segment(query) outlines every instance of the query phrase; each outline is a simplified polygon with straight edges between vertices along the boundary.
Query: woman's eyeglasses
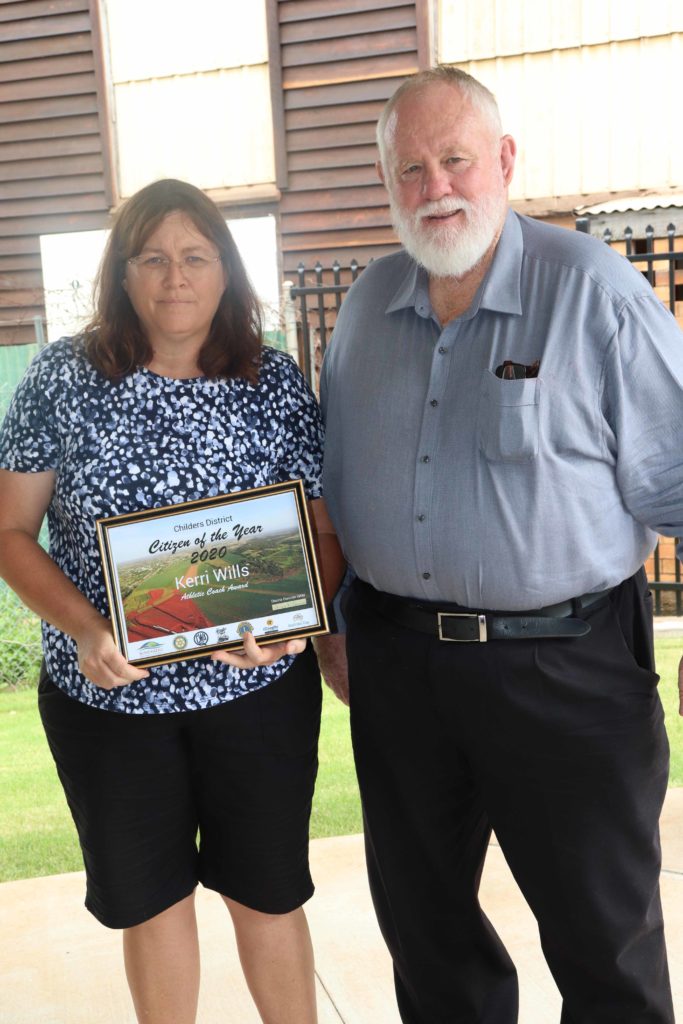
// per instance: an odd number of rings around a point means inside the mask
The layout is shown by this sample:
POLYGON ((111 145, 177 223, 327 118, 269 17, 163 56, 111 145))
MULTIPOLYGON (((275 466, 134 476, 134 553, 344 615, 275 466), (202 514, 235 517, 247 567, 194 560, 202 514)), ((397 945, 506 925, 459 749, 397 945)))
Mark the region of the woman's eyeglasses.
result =
POLYGON ((221 261, 222 256, 210 257, 190 253, 179 260, 172 260, 165 256, 148 254, 150 255, 141 254, 130 258, 125 262, 138 268, 141 273, 152 276, 162 276, 166 274, 172 264, 177 264, 183 273, 192 276, 200 275, 208 270, 213 264, 221 261))

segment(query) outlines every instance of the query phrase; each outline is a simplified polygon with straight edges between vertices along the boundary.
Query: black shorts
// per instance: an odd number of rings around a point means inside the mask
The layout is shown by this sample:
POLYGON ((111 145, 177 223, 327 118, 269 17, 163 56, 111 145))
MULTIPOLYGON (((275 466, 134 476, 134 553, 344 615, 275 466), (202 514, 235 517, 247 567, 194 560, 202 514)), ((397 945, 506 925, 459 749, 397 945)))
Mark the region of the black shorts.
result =
POLYGON ((146 921, 192 893, 198 882, 250 908, 277 915, 300 907, 314 892, 308 864, 308 829, 316 772, 321 700, 320 676, 310 644, 286 673, 268 686, 215 708, 181 713, 137 716, 94 709, 67 696, 43 674, 39 687, 39 707, 47 737, 79 836, 87 877, 86 906, 105 926, 124 929, 146 921))

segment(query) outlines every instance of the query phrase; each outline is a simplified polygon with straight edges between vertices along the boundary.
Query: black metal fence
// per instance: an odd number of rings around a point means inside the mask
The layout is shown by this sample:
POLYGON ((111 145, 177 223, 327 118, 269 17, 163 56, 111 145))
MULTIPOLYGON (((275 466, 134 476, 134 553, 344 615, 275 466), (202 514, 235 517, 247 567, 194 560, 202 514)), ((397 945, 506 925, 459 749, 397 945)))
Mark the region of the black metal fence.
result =
POLYGON ((344 296, 362 269, 356 260, 352 258, 348 268, 342 268, 336 259, 328 272, 317 261, 312 272, 308 272, 302 262, 297 267, 298 284, 291 287, 290 297, 297 307, 297 324, 302 352, 302 368, 307 380, 315 387, 316 377, 332 330, 344 296), (305 276, 309 273, 308 284, 305 276))
MULTIPOLYGON (((327 271, 318 261, 311 272, 301 262, 297 269, 297 283, 291 287, 290 296, 296 307, 296 317, 302 367, 307 379, 316 390, 319 368, 344 295, 363 269, 354 258, 345 269, 336 260, 327 271)), ((623 251, 626 258, 640 269, 654 290, 674 315, 683 321, 683 250, 676 248, 676 226, 671 222, 666 229, 666 239, 656 238, 654 227, 647 225, 643 237, 637 237, 629 226, 616 239, 608 228, 601 236, 605 242, 623 251)), ((657 546, 647 566, 650 585, 654 595, 655 613, 683 615, 683 583, 680 564, 675 555, 676 539, 663 538, 657 546)), ((583 217, 576 220, 576 229, 589 233, 590 218, 583 217)))
MULTIPOLYGON (((635 237, 633 230, 629 227, 624 228, 623 235, 615 237, 609 227, 603 231, 602 238, 606 243, 614 247, 623 249, 625 257, 633 264, 640 265, 643 274, 658 295, 668 306, 673 315, 683 319, 683 249, 676 249, 676 225, 669 223, 666 229, 666 239, 655 238, 655 229, 650 225, 645 228, 644 237, 635 237)), ((576 220, 576 229, 585 232, 589 232, 589 222, 587 217, 581 217, 576 220)))

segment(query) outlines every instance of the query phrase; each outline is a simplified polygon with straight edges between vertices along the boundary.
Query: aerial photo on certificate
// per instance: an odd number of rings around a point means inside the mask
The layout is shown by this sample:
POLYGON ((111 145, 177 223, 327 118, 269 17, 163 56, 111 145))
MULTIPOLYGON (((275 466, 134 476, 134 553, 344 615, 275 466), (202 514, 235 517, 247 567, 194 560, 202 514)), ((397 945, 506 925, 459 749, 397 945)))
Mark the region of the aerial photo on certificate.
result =
POLYGON ((167 660, 199 653, 198 649, 237 645, 247 628, 257 637, 273 637, 323 628, 310 561, 314 558, 306 540, 295 488, 287 486, 275 493, 244 492, 225 496, 222 503, 195 503, 175 509, 160 509, 144 514, 99 521, 112 614, 118 641, 128 660, 138 663, 152 659, 167 660))

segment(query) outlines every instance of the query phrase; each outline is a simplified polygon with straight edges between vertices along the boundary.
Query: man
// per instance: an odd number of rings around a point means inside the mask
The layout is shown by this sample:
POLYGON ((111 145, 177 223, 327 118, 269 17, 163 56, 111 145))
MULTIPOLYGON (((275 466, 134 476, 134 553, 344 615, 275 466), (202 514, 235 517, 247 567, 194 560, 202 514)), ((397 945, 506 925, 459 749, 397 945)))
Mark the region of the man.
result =
MULTIPOLYGON (((379 122, 380 173, 404 250, 368 266, 344 301, 323 371, 322 397, 328 426, 324 492, 346 556, 357 577, 345 601, 353 741, 364 811, 369 878, 380 925, 393 957, 398 1005, 405 1024, 513 1024, 518 1018, 515 968, 477 900, 478 885, 492 828, 539 925, 544 953, 563 996, 563 1024, 672 1024, 673 1016, 660 905, 658 820, 667 784, 668 750, 652 657, 651 607, 641 566, 655 542, 655 532, 683 535, 683 336, 641 275, 599 241, 515 215, 506 205, 516 146, 502 131, 494 98, 481 84, 455 68, 439 67, 409 79, 390 100, 379 122)), ((329 683, 344 697, 339 640, 317 644, 329 683)))

